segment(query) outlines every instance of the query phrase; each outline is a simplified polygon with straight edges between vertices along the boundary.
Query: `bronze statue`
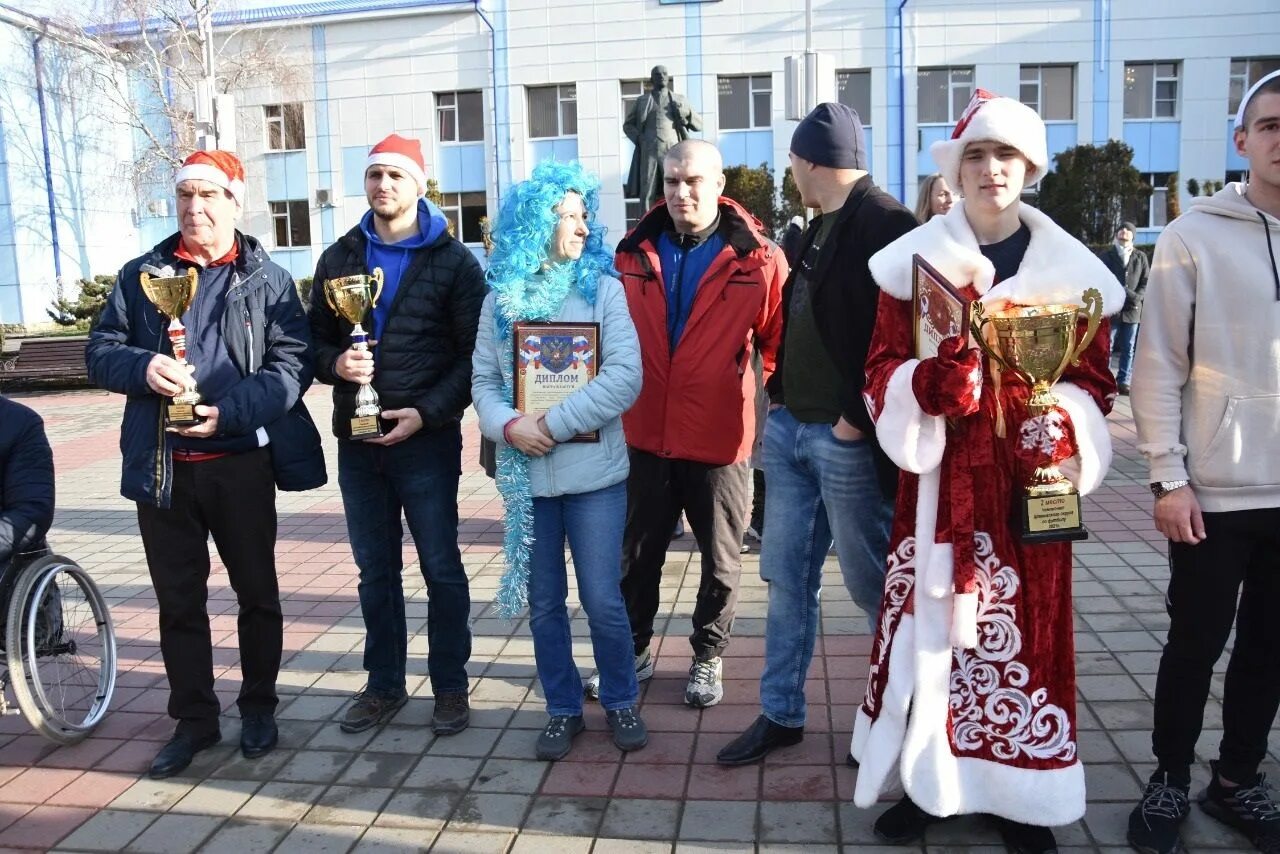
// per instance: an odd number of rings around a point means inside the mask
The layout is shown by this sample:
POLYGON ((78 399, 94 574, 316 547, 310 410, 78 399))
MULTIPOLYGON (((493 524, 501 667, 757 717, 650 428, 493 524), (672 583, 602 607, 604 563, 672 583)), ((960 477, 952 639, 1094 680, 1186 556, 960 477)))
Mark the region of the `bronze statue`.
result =
POLYGON ((702 131, 702 119, 684 97, 670 91, 670 76, 665 66, 653 67, 651 74, 651 89, 637 98, 624 124, 624 134, 636 145, 625 187, 626 198, 638 198, 646 211, 662 194, 662 161, 667 151, 676 144, 687 139, 690 131, 702 131))

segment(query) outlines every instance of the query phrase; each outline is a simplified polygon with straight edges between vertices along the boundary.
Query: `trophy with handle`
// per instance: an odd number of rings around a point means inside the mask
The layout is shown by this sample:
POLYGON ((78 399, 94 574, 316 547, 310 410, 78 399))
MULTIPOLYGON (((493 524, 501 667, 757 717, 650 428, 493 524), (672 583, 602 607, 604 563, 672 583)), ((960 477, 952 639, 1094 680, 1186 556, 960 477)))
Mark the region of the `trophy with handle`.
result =
MULTIPOLYGON (((336 314, 352 324, 352 350, 369 351, 369 337, 362 325, 381 294, 384 278, 382 268, 374 268, 372 275, 360 274, 325 280, 323 287, 326 302, 336 314)), ((385 433, 378 395, 371 382, 360 383, 357 393, 354 417, 350 419, 350 439, 363 440, 382 437, 385 433)))
MULTIPOLYGON (((1027 382, 1033 390, 1026 406, 1031 417, 1019 427, 1023 443, 1031 447, 1052 445, 1066 434, 1061 425, 1049 420, 1060 402, 1051 388, 1070 364, 1076 364, 1095 336, 1102 318, 1102 298, 1099 290, 1091 288, 1082 293, 1083 305, 1065 304, 1009 307, 987 316, 980 302, 975 304, 972 325, 975 341, 994 362, 1027 382), (1082 316, 1088 321, 1085 333, 1077 342, 1078 320, 1082 316), (994 328, 995 347, 982 334, 988 324, 994 328)), ((1022 542, 1035 543, 1085 539, 1088 535, 1082 524, 1079 493, 1060 470, 1052 455, 1037 465, 1021 496, 1022 542)))
MULTIPOLYGON (((145 271, 140 273, 140 283, 143 294, 163 315, 169 318, 167 333, 175 360, 186 369, 186 328, 180 319, 194 300, 198 286, 198 274, 196 268, 188 268, 186 275, 154 276, 145 271)), ((201 400, 193 375, 185 390, 174 396, 165 409, 165 425, 171 427, 187 427, 205 423, 206 417, 195 414, 194 408, 201 400)))

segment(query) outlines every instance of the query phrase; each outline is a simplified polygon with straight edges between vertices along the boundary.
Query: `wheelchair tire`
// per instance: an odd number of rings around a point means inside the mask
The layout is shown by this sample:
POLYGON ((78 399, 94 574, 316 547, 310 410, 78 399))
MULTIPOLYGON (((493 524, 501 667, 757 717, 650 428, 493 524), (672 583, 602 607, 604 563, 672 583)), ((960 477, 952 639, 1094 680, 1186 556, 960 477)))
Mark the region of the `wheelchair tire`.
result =
POLYGON ((108 709, 116 681, 116 641, 106 601, 86 571, 72 561, 59 555, 46 555, 23 568, 16 579, 9 604, 5 640, 11 681, 18 705, 29 723, 46 738, 61 744, 73 744, 82 740, 96 727, 108 709))

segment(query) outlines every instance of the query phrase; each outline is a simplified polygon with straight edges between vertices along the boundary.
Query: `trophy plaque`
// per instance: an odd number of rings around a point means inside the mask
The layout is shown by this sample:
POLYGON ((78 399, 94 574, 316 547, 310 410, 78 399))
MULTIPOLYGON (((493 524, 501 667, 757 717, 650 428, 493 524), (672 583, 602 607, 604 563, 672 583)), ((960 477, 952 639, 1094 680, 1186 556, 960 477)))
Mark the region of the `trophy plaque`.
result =
MULTIPOLYGON (((1096 335, 1102 316, 1102 297, 1097 289, 1090 288, 1083 293, 1083 305, 1063 304, 1036 306, 1011 306, 986 317, 980 302, 974 311, 973 332, 978 344, 995 363, 1027 382, 1033 389, 1026 408, 1033 418, 1045 415, 1058 406, 1058 399, 1051 388, 1070 364, 1075 364, 1096 335), (1078 320, 1082 315, 1087 321, 1086 332, 1077 342, 1078 320), (994 347, 984 336, 984 329, 989 323, 994 329, 994 347)), ((1036 467, 1020 498, 1023 542, 1038 543, 1085 539, 1089 535, 1082 524, 1079 494, 1053 461, 1036 467)))
MULTIPOLYGON (((587 385, 597 375, 600 341, 600 324, 592 322, 518 322, 513 325, 514 360, 513 381, 513 406, 522 413, 528 414, 548 411, 573 393, 587 385)), ((574 436, 570 442, 599 442, 599 430, 574 436)))
MULTIPOLYGON (((188 366, 186 359, 186 328, 180 319, 193 301, 198 287, 198 274, 196 268, 188 268, 186 275, 176 276, 154 277, 145 271, 140 273, 140 283, 143 294, 163 315, 169 318, 167 333, 175 360, 184 367, 188 366)), ((187 427, 205 423, 206 417, 195 414, 194 408, 201 400, 193 375, 186 389, 173 397, 165 410, 165 423, 167 427, 187 427)))
MULTIPOLYGON (((335 313, 352 325, 350 350, 369 351, 369 337, 362 325, 381 294, 384 278, 382 268, 374 268, 372 275, 360 274, 325 280, 322 287, 326 301, 335 313)), ((354 417, 350 419, 350 439, 357 441, 383 437, 389 429, 381 415, 382 410, 376 390, 370 382, 360 384, 357 392, 354 417)))
POLYGON ((912 256, 913 276, 913 346, 915 358, 922 359, 936 356, 940 342, 949 337, 958 337, 967 348, 973 302, 961 294, 957 288, 918 254, 912 256))

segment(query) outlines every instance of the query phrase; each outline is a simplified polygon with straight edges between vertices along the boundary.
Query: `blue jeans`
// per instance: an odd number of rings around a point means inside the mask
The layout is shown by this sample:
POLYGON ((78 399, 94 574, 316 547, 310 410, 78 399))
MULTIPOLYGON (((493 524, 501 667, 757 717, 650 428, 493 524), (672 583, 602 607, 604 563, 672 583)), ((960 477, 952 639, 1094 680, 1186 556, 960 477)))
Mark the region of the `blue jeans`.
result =
POLYGON ((595 662, 600 675, 600 703, 608 711, 637 705, 638 691, 630 626, 620 587, 622 538, 627 506, 626 483, 622 482, 596 491, 534 499, 534 542, 532 548, 529 587, 530 626, 533 638, 537 670, 550 716, 583 714, 583 684, 573 658, 571 629, 566 603, 568 589, 564 547, 566 538, 572 553, 579 598, 587 615, 595 662))
POLYGON ((1129 385, 1131 379, 1132 367, 1136 346, 1136 341, 1139 324, 1115 320, 1112 327, 1112 353, 1119 353, 1119 363, 1116 378, 1118 384, 1129 385))
POLYGON ((359 598, 367 635, 363 662, 368 674, 368 690, 386 694, 400 694, 406 689, 407 630, 402 579, 402 512, 414 539, 429 598, 427 626, 429 675, 434 694, 468 691, 466 667, 471 651, 469 586, 458 549, 458 489, 461 470, 461 432, 458 424, 432 431, 424 430, 397 444, 386 447, 339 439, 339 480, 352 550, 359 572, 359 598))
POLYGON ((813 652, 819 616, 822 567, 833 540, 846 588, 875 625, 881 601, 893 506, 881 493, 870 440, 844 441, 835 438, 830 424, 801 423, 784 406, 769 413, 764 433, 765 531, 760 560, 761 575, 769 585, 765 662, 761 680, 761 711, 776 724, 792 727, 804 726, 806 715, 804 685, 813 652))

